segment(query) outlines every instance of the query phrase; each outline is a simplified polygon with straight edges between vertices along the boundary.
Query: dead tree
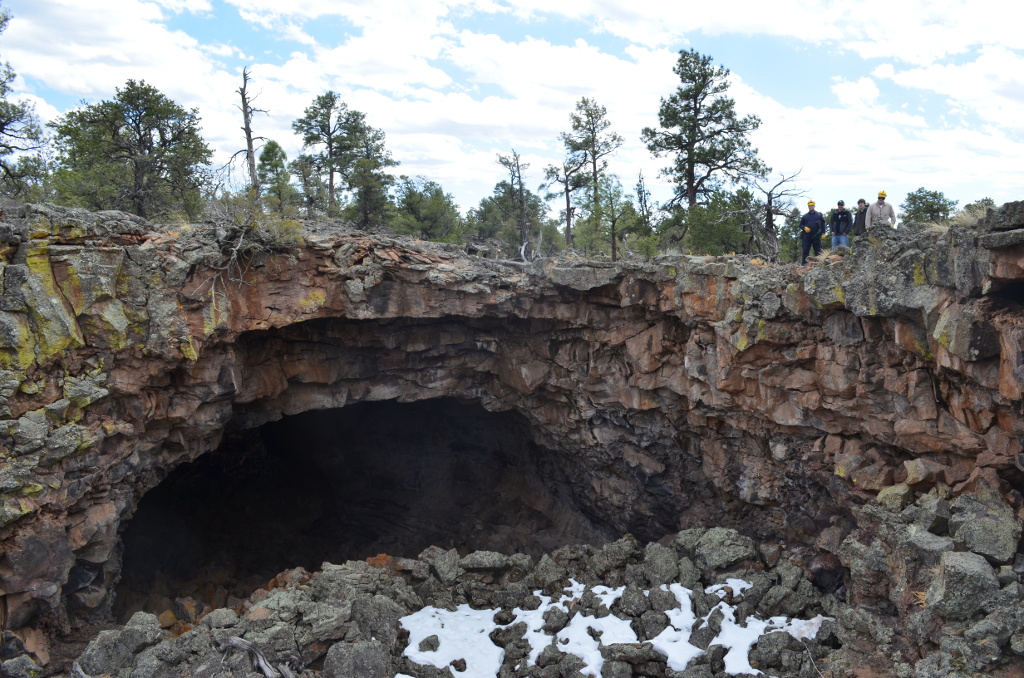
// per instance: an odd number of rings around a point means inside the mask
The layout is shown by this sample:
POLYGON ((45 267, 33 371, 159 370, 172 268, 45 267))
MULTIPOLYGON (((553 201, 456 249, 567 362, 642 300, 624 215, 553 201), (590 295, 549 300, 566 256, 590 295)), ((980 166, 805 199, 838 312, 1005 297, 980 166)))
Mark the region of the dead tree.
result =
POLYGON ((762 218, 756 220, 751 226, 751 247, 762 254, 774 260, 778 255, 780 249, 775 221, 775 216, 788 216, 793 206, 792 200, 804 195, 805 191, 797 189, 786 184, 793 184, 800 175, 802 170, 790 175, 780 174, 780 179, 771 185, 757 181, 751 182, 764 196, 762 203, 762 218))
POLYGON ((523 171, 529 168, 529 164, 521 162, 518 153, 512 148, 512 156, 498 155, 497 162, 508 170, 510 177, 510 183, 516 205, 516 214, 521 243, 520 255, 525 261, 528 256, 528 243, 529 239, 526 191, 523 180, 523 171))
MULTIPOLYGON (((571 194, 586 184, 586 177, 578 173, 587 163, 587 155, 580 153, 568 155, 561 166, 551 165, 545 168, 545 183, 541 185, 541 190, 553 188, 557 184, 561 186, 561 192, 564 196, 565 202, 565 214, 566 224, 564 233, 566 246, 571 248, 573 244, 572 220, 575 209, 571 203, 571 194)), ((550 192, 545 197, 549 200, 557 196, 556 192, 550 192)))
POLYGON ((241 101, 239 108, 243 115, 243 127, 241 128, 244 132, 246 141, 246 148, 234 155, 245 153, 250 185, 254 196, 258 198, 260 191, 260 184, 256 166, 255 146, 253 141, 265 140, 265 137, 253 137, 251 122, 254 113, 268 113, 263 109, 257 108, 252 104, 256 97, 249 95, 248 86, 251 79, 248 66, 243 71, 243 85, 235 91, 240 95, 241 101))

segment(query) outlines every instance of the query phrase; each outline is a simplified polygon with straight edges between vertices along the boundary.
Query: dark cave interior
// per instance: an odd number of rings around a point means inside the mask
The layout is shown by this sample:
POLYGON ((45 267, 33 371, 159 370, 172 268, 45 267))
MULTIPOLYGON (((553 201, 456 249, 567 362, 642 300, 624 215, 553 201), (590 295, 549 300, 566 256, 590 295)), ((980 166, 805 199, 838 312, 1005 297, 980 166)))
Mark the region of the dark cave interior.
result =
POLYGON ((187 595, 212 606, 231 605, 231 597, 244 597, 281 571, 299 566, 316 571, 322 563, 368 558, 384 552, 394 557, 414 557, 427 546, 538 554, 568 543, 601 543, 607 536, 596 521, 582 513, 572 500, 564 468, 570 459, 534 444, 525 418, 516 412, 487 412, 477 403, 442 399, 408 403, 391 401, 359 403, 339 409, 305 412, 261 427, 227 434, 218 450, 178 467, 144 496, 122 532, 123 570, 113 612, 123 621, 140 608, 157 613, 171 608, 173 600, 187 595))

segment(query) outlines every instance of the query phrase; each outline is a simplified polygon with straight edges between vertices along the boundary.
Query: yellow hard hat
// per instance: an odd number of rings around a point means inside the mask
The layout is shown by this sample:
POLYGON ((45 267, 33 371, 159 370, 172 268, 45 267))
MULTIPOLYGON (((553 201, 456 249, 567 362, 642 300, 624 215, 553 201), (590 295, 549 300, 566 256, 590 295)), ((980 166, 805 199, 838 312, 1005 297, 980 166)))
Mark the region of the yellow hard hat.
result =
POLYGON ((885 191, 879 191, 878 196, 879 197, 883 198, 887 197, 887 195, 885 191))
POLYGON ((807 203, 808 206, 812 206, 816 205, 815 201, 811 200, 807 203))

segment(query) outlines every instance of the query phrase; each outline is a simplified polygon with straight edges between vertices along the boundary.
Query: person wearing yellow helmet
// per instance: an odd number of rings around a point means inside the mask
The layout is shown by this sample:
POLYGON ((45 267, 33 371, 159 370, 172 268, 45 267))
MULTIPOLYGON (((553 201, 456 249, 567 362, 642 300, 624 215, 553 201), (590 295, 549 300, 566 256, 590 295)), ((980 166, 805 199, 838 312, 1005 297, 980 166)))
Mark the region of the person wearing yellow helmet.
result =
POLYGON ((888 222, 888 225, 895 229, 897 221, 894 208, 889 204, 885 202, 887 196, 885 191, 879 191, 877 202, 868 207, 866 218, 867 225, 869 229, 888 222))
POLYGON ((808 212, 802 216, 800 224, 802 236, 802 258, 801 263, 806 265, 806 260, 811 248, 814 247, 815 256, 821 255, 821 238, 825 231, 826 226, 824 218, 821 213, 817 212, 815 208, 815 201, 812 200, 807 203, 808 208, 808 212))

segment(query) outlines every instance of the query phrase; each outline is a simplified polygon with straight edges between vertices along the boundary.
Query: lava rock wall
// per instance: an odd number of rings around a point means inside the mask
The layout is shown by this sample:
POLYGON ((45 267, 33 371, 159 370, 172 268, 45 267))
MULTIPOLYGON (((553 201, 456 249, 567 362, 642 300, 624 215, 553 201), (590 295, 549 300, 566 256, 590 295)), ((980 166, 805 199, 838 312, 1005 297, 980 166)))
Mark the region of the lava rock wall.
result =
MULTIPOLYGON (((627 532, 649 541, 683 528, 721 524, 740 527, 760 539, 783 539, 844 560, 855 582, 861 576, 857 546, 873 549, 881 528, 861 507, 897 494, 908 507, 929 494, 945 501, 970 492, 1006 507, 1010 541, 1021 534, 1024 424, 1024 203, 1009 203, 969 228, 918 227, 869 232, 845 255, 831 255, 807 267, 771 264, 757 258, 663 256, 652 262, 597 263, 544 259, 525 265, 468 257, 451 247, 342 230, 310 232, 303 247, 284 254, 261 254, 226 263, 213 225, 161 227, 124 214, 29 205, 0 224, 0 493, 0 586, 5 630, 52 626, 106 614, 120 565, 118 533, 142 496, 175 467, 217 447, 225 431, 255 427, 291 414, 363 401, 459 398, 524 415, 536 443, 556 452, 577 504, 610 534, 627 532)), ((898 617, 889 585, 850 587, 864 604, 898 617)), ((898 551, 897 538, 876 547, 898 551)))

